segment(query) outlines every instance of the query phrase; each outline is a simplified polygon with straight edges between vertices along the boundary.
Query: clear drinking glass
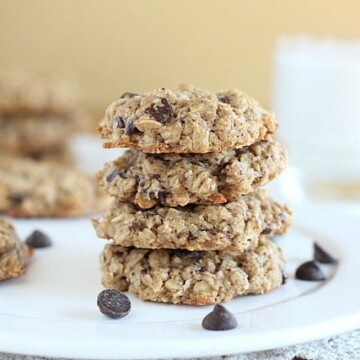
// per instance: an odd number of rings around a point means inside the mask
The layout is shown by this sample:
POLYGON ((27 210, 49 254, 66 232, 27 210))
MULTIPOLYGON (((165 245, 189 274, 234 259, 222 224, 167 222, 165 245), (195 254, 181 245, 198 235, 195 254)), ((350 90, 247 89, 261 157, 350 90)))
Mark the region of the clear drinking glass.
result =
POLYGON ((280 123, 279 137, 289 149, 290 164, 305 193, 312 198, 331 199, 360 199, 360 42, 328 40, 318 40, 301 37, 287 37, 279 41, 275 52, 273 66, 273 108, 280 123))

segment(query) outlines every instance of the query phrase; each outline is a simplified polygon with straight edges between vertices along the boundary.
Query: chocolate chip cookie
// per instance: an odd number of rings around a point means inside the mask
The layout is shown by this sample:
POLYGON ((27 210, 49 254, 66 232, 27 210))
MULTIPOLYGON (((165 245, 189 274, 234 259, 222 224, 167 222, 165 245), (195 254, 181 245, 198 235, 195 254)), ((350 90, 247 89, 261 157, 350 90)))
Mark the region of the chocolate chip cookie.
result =
POLYGON ((98 190, 92 178, 68 166, 49 162, 43 163, 28 159, 24 159, 7 156, 0 156, 0 212, 19 217, 50 217, 79 216, 97 212, 104 208, 106 201, 104 197, 98 190))
POLYGON ((13 153, 22 154, 43 153, 59 147, 65 147, 67 141, 76 128, 75 120, 61 117, 49 115, 45 117, 27 117, 23 118, 5 117, 0 117, 0 151, 9 151, 13 153))
POLYGON ((258 238, 262 234, 283 234, 291 223, 291 213, 287 206, 280 205, 262 191, 258 190, 224 205, 191 205, 175 208, 158 206, 148 210, 141 210, 132 204, 115 202, 111 208, 107 210, 101 219, 92 220, 98 237, 112 239, 114 244, 125 246, 133 246, 141 248, 157 249, 162 248, 172 249, 203 250, 229 250, 239 252, 252 248, 257 245, 258 238))
POLYGON ((62 80, 49 79, 45 81, 33 75, 22 72, 0 74, 0 117, 7 116, 26 116, 30 115, 34 116, 48 114, 66 115, 74 111, 78 106, 76 97, 72 89, 62 80))
POLYGON ((104 169, 97 174, 98 184, 110 195, 116 197, 119 201, 132 202, 145 210, 159 204, 173 207, 191 204, 213 204, 226 203, 252 191, 272 180, 284 170, 287 164, 287 154, 285 148, 277 142, 269 139, 236 150, 227 150, 219 153, 197 154, 146 154, 138 151, 130 150, 116 160, 107 164, 104 169))
POLYGON ((1 218, 0 219, 0 281, 10 278, 16 277, 23 274, 25 272, 26 266, 29 260, 31 255, 31 251, 25 243, 21 242, 16 233, 14 228, 10 222, 11 221, 1 218))
POLYGON ((213 92, 185 86, 174 90, 161 88, 146 94, 135 94, 125 93, 107 108, 105 115, 98 128, 101 137, 107 140, 104 147, 127 147, 149 153, 199 153, 218 152, 250 145, 265 138, 270 134, 274 133, 277 127, 277 123, 273 114, 261 107, 255 99, 237 90, 213 92))
POLYGON ((227 251, 218 251, 196 252, 164 249, 156 250, 128 248, 114 245, 107 245, 100 257, 103 283, 106 287, 113 288, 122 291, 128 290, 138 295, 140 299, 161 302, 177 304, 202 305, 214 304, 230 300, 235 297, 251 294, 262 294, 280 287, 282 283, 284 264, 284 257, 281 250, 265 236, 261 236, 255 249, 239 254, 227 251))

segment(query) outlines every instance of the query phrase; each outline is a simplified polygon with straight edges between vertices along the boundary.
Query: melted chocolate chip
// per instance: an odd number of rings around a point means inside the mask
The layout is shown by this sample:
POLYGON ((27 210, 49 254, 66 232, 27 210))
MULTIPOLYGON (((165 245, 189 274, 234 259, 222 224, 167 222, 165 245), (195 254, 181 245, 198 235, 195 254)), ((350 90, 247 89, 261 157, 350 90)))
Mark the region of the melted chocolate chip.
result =
POLYGON ((9 196, 10 198, 11 203, 15 205, 20 205, 23 201, 25 198, 26 197, 22 194, 16 193, 14 193, 9 196))
POLYGON ((132 98, 138 95, 139 94, 128 92, 123 93, 120 97, 120 99, 127 98, 132 98))
POLYGON ((106 181, 109 182, 110 182, 116 177, 119 175, 119 171, 117 170, 112 171, 106 178, 106 181))
POLYGON ((245 146, 240 148, 239 148, 235 150, 236 155, 239 156, 243 154, 246 154, 249 150, 249 146, 245 146))
POLYGON ((155 104, 154 104, 146 109, 145 112, 155 118, 155 120, 163 124, 168 121, 171 117, 172 113, 172 108, 169 102, 165 98, 161 98, 161 104, 164 106, 159 106, 155 104))
POLYGON ((107 289, 100 292, 97 299, 97 304, 101 312, 102 313, 107 316, 116 319, 124 317, 130 312, 131 307, 131 303, 129 299, 125 294, 118 291, 114 289, 107 289))
POLYGON ((152 200, 160 200, 158 201, 163 202, 167 199, 166 198, 167 193, 163 191, 159 191, 156 196, 155 192, 151 191, 149 193, 149 198, 152 200))
POLYGON ((138 223, 134 223, 133 225, 131 225, 130 229, 136 231, 143 231, 146 227, 146 225, 142 222, 138 223))
POLYGON ((223 306, 221 305, 215 305, 214 310, 204 318, 202 322, 202 327, 207 330, 217 331, 233 329, 237 327, 237 321, 236 317, 223 306))
POLYGON ((125 123, 123 119, 119 116, 118 116, 113 119, 113 123, 115 124, 117 128, 123 128, 125 127, 125 123))
POLYGON ((131 120, 127 121, 127 122, 125 126, 125 134, 128 135, 132 135, 139 131, 136 127, 133 121, 131 120))
POLYGON ((230 104, 230 98, 227 96, 223 96, 219 98, 220 101, 227 104, 230 104))
POLYGON ((35 230, 26 238, 25 243, 29 246, 35 248, 44 248, 48 247, 52 245, 52 242, 50 238, 46 234, 41 231, 37 230, 35 230))
POLYGON ((327 252, 315 242, 314 245, 314 259, 321 263, 326 264, 334 264, 337 262, 335 258, 327 252))
POLYGON ((295 275, 297 279, 309 281, 322 281, 326 279, 325 276, 322 271, 318 265, 315 261, 309 261, 300 265, 297 269, 295 275))
POLYGON ((262 232, 261 234, 264 235, 270 234, 272 231, 273 230, 269 228, 265 228, 262 232))
POLYGON ((163 191, 159 191, 161 192, 158 192, 158 198, 160 202, 164 202, 166 199, 167 193, 163 191))
POLYGON ((136 175, 136 177, 135 175, 136 181, 138 185, 138 187, 143 187, 145 185, 145 181, 140 175, 136 175))

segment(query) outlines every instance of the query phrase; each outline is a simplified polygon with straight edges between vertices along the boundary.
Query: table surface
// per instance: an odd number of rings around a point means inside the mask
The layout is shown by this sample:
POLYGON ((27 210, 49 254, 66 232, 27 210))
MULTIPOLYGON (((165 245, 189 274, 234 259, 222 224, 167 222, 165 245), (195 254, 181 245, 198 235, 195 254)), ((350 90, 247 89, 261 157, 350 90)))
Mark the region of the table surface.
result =
MULTIPOLYGON (((210 358, 203 358, 207 360, 258 360, 291 360, 298 357, 298 359, 317 360, 360 360, 360 329, 354 331, 325 339, 308 343, 296 345, 288 347, 254 353, 225 356, 210 358)), ((0 360, 46 360, 51 358, 49 358, 25 355, 17 355, 0 353, 0 360)))

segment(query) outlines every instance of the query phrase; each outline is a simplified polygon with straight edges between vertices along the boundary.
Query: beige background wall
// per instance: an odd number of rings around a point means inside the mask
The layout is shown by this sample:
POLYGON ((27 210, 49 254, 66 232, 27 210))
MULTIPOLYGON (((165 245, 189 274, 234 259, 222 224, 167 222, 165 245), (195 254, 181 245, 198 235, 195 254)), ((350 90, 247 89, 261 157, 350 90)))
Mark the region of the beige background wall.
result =
POLYGON ((125 91, 143 91, 162 86, 174 86, 182 81, 210 89, 238 87, 268 104, 271 87, 271 56, 277 37, 282 34, 308 33, 318 36, 333 36, 341 38, 360 38, 360 0, 273 0, 254 1, 230 0, 121 0, 117 1, 97 0, 0 0, 0 70, 21 68, 46 74, 62 74, 76 78, 83 92, 85 101, 90 108, 102 112, 106 105, 125 91))

